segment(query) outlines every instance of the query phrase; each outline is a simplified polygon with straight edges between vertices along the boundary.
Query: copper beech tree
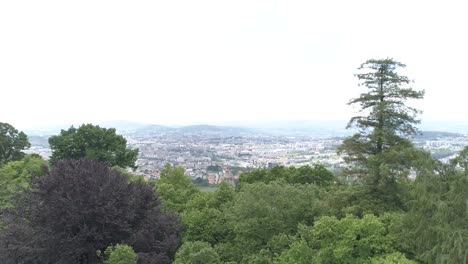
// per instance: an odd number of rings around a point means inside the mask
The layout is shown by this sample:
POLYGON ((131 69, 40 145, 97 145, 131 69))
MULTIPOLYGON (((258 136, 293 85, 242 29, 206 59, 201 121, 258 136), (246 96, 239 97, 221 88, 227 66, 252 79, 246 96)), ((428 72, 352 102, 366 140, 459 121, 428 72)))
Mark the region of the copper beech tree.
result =
POLYGON ((0 234, 0 258, 4 264, 17 263, 78 263, 82 264, 101 263, 96 251, 104 252, 107 247, 119 244, 130 245, 138 255, 138 263, 170 263, 180 242, 180 222, 177 214, 161 212, 159 198, 148 184, 138 181, 129 181, 127 177, 108 167, 105 163, 89 159, 59 161, 46 176, 39 177, 33 180, 31 187, 23 192, 13 201, 14 207, 3 212, 4 227, 0 234))

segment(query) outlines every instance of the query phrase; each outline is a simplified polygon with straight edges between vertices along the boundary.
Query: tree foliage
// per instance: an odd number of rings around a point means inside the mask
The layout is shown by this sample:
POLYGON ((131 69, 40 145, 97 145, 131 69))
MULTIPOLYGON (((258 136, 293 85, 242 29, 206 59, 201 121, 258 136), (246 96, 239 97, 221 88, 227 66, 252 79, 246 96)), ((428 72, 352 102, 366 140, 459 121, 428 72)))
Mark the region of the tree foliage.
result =
POLYGON ((322 165, 317 164, 312 167, 307 165, 298 168, 291 166, 292 167, 277 166, 270 169, 262 168, 240 174, 239 184, 260 182, 269 183, 274 181, 283 180, 290 184, 315 184, 321 186, 328 186, 336 180, 332 172, 331 172, 322 165))
MULTIPOLYGON (((406 148, 411 148, 412 144, 407 138, 417 133, 415 125, 419 123, 417 116, 421 111, 407 105, 406 101, 410 99, 422 99, 425 91, 417 91, 409 87, 410 82, 409 78, 398 73, 399 67, 404 69, 405 65, 392 59, 371 59, 362 64, 359 69, 360 73, 356 75, 362 85, 366 87, 368 91, 349 101, 350 105, 358 104, 360 109, 358 116, 352 117, 347 128, 355 127, 360 131, 344 141, 339 151, 346 153, 346 161, 367 173, 371 172, 369 183, 375 186, 386 179, 381 174, 382 166, 386 166, 400 163, 391 161, 385 155, 396 149, 396 152, 400 152, 406 148)), ((403 157, 400 161, 405 164, 403 157)))
POLYGON ((3 167, 0 168, 0 208, 12 207, 11 201, 12 197, 23 189, 27 188, 29 185, 28 181, 34 176, 42 176, 46 174, 47 162, 37 155, 26 155, 24 158, 18 161, 12 161, 8 163, 3 167))
POLYGON ((52 150, 51 162, 54 163, 59 160, 89 158, 108 163, 111 166, 119 166, 123 168, 129 167, 136 168, 136 162, 138 155, 138 149, 131 149, 127 148, 127 140, 122 136, 116 134, 115 128, 103 128, 90 124, 83 124, 77 129, 72 126, 67 130, 62 130, 60 134, 49 138, 49 143, 52 150))
POLYGON ((337 152, 346 154, 344 158, 349 166, 345 171, 348 176, 348 180, 358 180, 366 185, 368 193, 376 200, 389 202, 397 207, 403 206, 397 191, 399 182, 406 180, 411 170, 412 163, 419 154, 409 139, 418 132, 416 126, 420 121, 416 118, 420 111, 407 105, 407 101, 411 99, 422 99, 425 91, 418 91, 408 86, 411 82, 408 77, 399 74, 398 70, 406 65, 392 59, 386 59, 371 59, 362 64, 359 69, 360 73, 356 74, 362 86, 367 87, 367 92, 363 93, 358 97, 350 100, 349 105, 359 105, 359 115, 351 118, 347 127, 359 129, 357 133, 345 139, 337 152))
POLYGON ((175 259, 174 264, 222 264, 219 256, 209 243, 198 241, 194 242, 188 242, 184 243, 177 253, 175 259))
POLYGON ((298 223, 312 224, 315 218, 321 215, 325 210, 322 203, 324 193, 316 185, 284 185, 274 182, 269 184, 261 183, 247 184, 237 193, 232 202, 224 211, 226 216, 225 225, 229 232, 225 240, 217 244, 217 250, 224 261, 233 261, 239 263, 247 263, 251 257, 262 250, 268 250, 269 244, 277 235, 284 234, 295 234, 296 232, 298 223))
POLYGON ((223 241, 228 237, 229 231, 226 227, 226 215, 224 210, 228 210, 227 208, 235 197, 235 190, 224 182, 220 184, 220 188, 215 193, 207 192, 200 192, 191 199, 188 203, 186 209, 182 215, 182 220, 186 228, 183 236, 185 241, 200 241, 207 242, 214 245, 223 241))
POLYGON ((136 264, 137 262, 137 255, 130 246, 126 245, 117 245, 115 246, 110 246, 105 250, 104 254, 106 259, 105 264, 136 264))
POLYGON ((174 210, 178 212, 181 212, 185 210, 188 202, 200 191, 192 182, 190 178, 185 175, 185 170, 181 167, 175 167, 169 164, 165 164, 167 165, 161 170, 160 175, 160 180, 156 184, 155 191, 161 195, 165 209, 170 210, 174 210))
POLYGON ((316 221, 313 227, 301 226, 299 229, 300 239, 293 243, 290 248, 282 253, 277 260, 277 263, 351 263, 381 263, 377 261, 384 259, 388 261, 395 258, 401 260, 401 263, 412 263, 403 255, 396 250, 396 238, 390 232, 390 228, 392 217, 387 216, 377 217, 373 215, 366 215, 360 219, 349 215, 340 220, 334 217, 325 216, 316 221))
POLYGON ((405 224, 401 234, 406 250, 413 253, 418 260, 429 263, 433 262, 442 263, 468 263, 468 257, 468 172, 465 166, 467 147, 449 164, 444 164, 431 160, 427 160, 418 173, 409 201, 409 210, 405 217, 405 224))
POLYGON ((336 186, 336 188, 329 190, 326 201, 329 214, 339 218, 344 217, 348 214, 351 214, 355 216, 361 217, 367 214, 373 214, 380 215, 387 212, 403 211, 404 207, 405 195, 409 184, 398 184, 396 188, 386 193, 380 193, 377 200, 375 193, 369 191, 369 189, 364 186, 357 184, 353 185, 348 185, 336 186), (395 192, 397 199, 395 200, 395 192))
POLYGON ((104 251, 108 246, 121 243, 129 245, 138 253, 139 263, 170 263, 179 242, 180 227, 178 217, 170 213, 163 213, 160 208, 160 202, 150 186, 138 181, 129 182, 127 177, 110 168, 104 163, 88 159, 58 161, 46 177, 36 178, 29 189, 18 196, 13 203, 15 207, 4 212, 4 219, 6 226, 0 236, 0 258, 6 263, 60 263, 98 263, 96 250, 104 251))
POLYGON ((0 122, 0 167, 11 161, 16 161, 22 159, 25 154, 21 151, 28 148, 31 146, 25 133, 21 131, 20 132, 11 125, 7 123, 0 122))
POLYGON ((386 144, 387 136, 394 134, 404 136, 409 136, 414 135, 418 130, 413 126, 420 121, 415 116, 421 112, 416 109, 405 105, 405 101, 409 99, 421 99, 424 95, 424 91, 417 91, 407 86, 410 82, 409 78, 398 74, 397 69, 406 67, 406 65, 392 59, 380 59, 382 60, 371 59, 362 64, 359 69, 365 71, 355 75, 368 90, 368 93, 363 93, 357 98, 351 100, 348 104, 360 104, 360 113, 367 114, 354 117, 350 120, 349 126, 354 126, 365 131, 370 129, 376 134, 375 145, 376 151, 381 151, 389 145, 386 144))

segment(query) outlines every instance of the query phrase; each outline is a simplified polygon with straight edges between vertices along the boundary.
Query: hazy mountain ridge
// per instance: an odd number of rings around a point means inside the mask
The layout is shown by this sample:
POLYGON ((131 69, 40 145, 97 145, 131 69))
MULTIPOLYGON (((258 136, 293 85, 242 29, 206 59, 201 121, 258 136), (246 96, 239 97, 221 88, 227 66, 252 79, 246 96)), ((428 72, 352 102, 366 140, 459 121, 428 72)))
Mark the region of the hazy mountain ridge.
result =
MULTIPOLYGON (((176 134, 245 135, 297 136, 304 136, 320 138, 341 137, 349 136, 357 131, 346 129, 346 121, 289 121, 267 122, 253 122, 249 121, 244 123, 240 122, 224 125, 201 124, 180 126, 170 126, 119 120, 97 123, 100 127, 115 128, 118 133, 126 135, 176 134)), ((416 136, 415 139, 446 137, 456 137, 468 134, 468 125, 460 123, 440 122, 429 122, 421 125, 422 134, 416 136)), ((59 134, 62 129, 68 129, 72 125, 66 125, 62 126, 52 126, 41 128, 23 130, 30 136, 47 136, 59 134)), ((77 127, 80 125, 73 125, 77 127)))
POLYGON ((422 131, 421 133, 415 136, 415 139, 423 139, 428 140, 433 139, 448 138, 452 138, 463 137, 464 135, 460 133, 447 132, 441 131, 422 131))

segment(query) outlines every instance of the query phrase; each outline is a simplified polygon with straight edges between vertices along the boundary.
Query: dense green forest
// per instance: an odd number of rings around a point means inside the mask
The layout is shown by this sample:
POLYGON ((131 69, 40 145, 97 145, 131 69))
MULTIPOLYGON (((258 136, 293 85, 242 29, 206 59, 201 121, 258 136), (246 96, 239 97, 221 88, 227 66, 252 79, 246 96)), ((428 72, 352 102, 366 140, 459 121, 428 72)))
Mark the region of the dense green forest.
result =
POLYGON ((368 60, 360 66, 357 78, 368 91, 349 101, 360 109, 358 115, 351 118, 348 126, 358 132, 345 140, 338 150, 348 165, 343 171, 335 174, 319 164, 313 166, 261 168, 242 173, 235 187, 222 183, 215 192, 201 191, 184 173, 184 168, 166 165, 159 180, 147 180, 128 171, 135 166, 138 150, 127 148, 126 140, 115 131, 90 124, 70 128, 48 139, 53 153, 49 162, 36 155, 24 155, 22 150, 30 146, 26 135, 8 124, 0 122, 0 262, 5 264, 22 263, 89 263, 130 264, 173 263, 182 264, 249 263, 253 264, 360 263, 468 263, 468 146, 448 163, 441 163, 428 153, 413 146, 410 139, 417 134, 419 110, 408 106, 407 100, 424 98, 424 91, 414 90, 408 77, 399 75, 398 69, 406 66, 392 59, 368 60))

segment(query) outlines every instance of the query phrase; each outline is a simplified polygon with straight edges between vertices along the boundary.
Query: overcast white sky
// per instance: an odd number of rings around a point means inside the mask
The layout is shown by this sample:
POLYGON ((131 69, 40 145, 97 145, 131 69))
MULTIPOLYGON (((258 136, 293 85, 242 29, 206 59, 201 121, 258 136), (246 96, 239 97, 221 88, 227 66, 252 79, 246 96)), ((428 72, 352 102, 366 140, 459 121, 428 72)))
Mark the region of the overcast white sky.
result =
POLYGON ((417 105, 424 111, 423 120, 468 120, 466 107, 468 47, 467 33, 468 17, 464 1, 375 1, 353 1, 235 0, 105 1, 93 0, 19 1, 0 1, 0 120, 21 128, 59 124, 122 120, 167 124, 205 123, 246 120, 349 120, 353 109, 345 104, 360 93, 354 73, 359 65, 367 59, 392 57, 408 65, 405 73, 416 82, 413 87, 426 90, 426 99, 417 105))

